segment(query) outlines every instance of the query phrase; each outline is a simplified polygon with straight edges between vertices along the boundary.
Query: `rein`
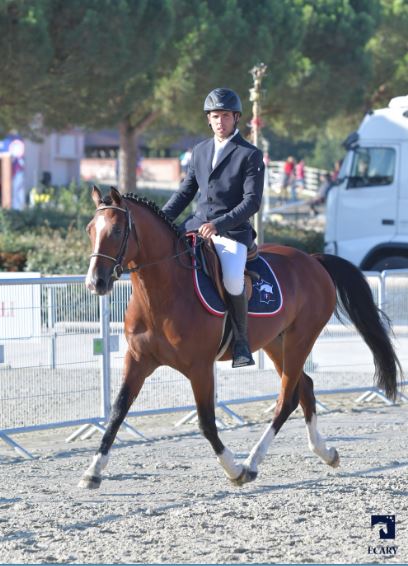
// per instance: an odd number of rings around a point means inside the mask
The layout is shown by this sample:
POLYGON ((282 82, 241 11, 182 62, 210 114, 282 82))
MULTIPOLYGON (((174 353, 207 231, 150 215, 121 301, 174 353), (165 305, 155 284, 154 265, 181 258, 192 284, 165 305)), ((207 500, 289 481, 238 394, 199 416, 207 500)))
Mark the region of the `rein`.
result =
MULTIPOLYGON (((111 205, 104 205, 97 208, 97 212, 109 209, 113 209, 125 213, 127 222, 126 225, 126 229, 119 253, 117 258, 101 253, 93 253, 88 257, 100 257, 111 260, 115 263, 113 270, 112 277, 117 281, 123 273, 127 274, 140 271, 141 269, 162 263, 162 262, 177 258, 188 253, 192 256, 194 255, 194 248, 190 244, 187 238, 183 236, 177 241, 184 241, 186 249, 173 255, 151 262, 144 263, 132 268, 123 268, 122 263, 126 252, 129 236, 131 231, 134 226, 129 209, 111 205)), ((182 266, 191 269, 199 269, 202 267, 197 265, 195 266, 184 265, 182 266)), ((202 245, 205 239, 201 238, 198 245, 202 245)), ((135 230, 135 232, 137 241, 137 235, 135 230)))

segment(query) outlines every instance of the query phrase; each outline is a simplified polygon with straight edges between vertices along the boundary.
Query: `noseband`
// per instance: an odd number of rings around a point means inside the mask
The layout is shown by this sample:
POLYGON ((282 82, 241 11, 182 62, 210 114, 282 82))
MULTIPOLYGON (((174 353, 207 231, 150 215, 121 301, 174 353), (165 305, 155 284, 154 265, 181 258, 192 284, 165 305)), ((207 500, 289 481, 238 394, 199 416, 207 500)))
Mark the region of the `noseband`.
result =
POLYGON ((122 264, 126 251, 129 236, 131 231, 132 225, 132 221, 130 213, 128 208, 122 208, 117 206, 109 205, 105 205, 98 207, 97 212, 108 209, 111 209, 125 213, 126 217, 126 226, 125 233, 117 258, 101 253, 92 253, 89 258, 96 257, 100 257, 108 259, 115 263, 112 274, 112 278, 116 280, 120 278, 124 271, 122 264))

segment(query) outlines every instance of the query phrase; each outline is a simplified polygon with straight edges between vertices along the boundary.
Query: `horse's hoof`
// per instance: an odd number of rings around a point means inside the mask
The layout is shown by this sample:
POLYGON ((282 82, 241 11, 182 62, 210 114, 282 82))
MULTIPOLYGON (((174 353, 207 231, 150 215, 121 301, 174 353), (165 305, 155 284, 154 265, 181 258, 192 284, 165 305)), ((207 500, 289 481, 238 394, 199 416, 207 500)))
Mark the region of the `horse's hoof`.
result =
POLYGON ((93 476, 83 476, 78 484, 79 489, 80 488, 87 489, 97 489, 100 487, 102 479, 101 477, 93 476))
POLYGON ((336 449, 332 449, 334 450, 334 455, 332 460, 330 461, 332 462, 328 462, 328 465, 334 468, 335 468, 339 467, 340 463, 340 458, 338 453, 336 449))
POLYGON ((258 473, 257 471, 253 471, 248 468, 244 465, 242 471, 240 474, 237 478, 233 479, 230 478, 230 480, 234 485, 241 486, 245 484, 255 480, 257 477, 258 473))

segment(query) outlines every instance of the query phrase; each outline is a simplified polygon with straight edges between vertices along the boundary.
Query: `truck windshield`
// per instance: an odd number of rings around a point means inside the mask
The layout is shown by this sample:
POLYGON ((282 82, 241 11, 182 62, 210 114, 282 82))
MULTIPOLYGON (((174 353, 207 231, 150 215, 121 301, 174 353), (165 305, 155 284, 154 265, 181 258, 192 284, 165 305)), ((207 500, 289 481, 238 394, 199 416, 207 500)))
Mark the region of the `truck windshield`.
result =
POLYGON ((395 150, 392 148, 365 148, 359 147, 353 151, 353 160, 350 173, 348 180, 347 188, 352 188, 376 186, 380 186, 392 184, 394 178, 395 168, 395 150))

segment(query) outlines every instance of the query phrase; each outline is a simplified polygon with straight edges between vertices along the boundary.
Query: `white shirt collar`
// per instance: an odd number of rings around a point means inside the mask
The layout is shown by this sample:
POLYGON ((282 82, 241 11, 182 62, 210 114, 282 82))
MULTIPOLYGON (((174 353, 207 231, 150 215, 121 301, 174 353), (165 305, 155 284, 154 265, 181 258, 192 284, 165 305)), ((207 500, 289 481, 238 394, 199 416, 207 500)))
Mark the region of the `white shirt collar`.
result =
POLYGON ((221 142, 214 136, 214 152, 212 162, 212 168, 214 169, 217 163, 220 159, 220 157, 225 147, 230 140, 237 134, 239 130, 235 129, 234 133, 230 136, 221 142))

